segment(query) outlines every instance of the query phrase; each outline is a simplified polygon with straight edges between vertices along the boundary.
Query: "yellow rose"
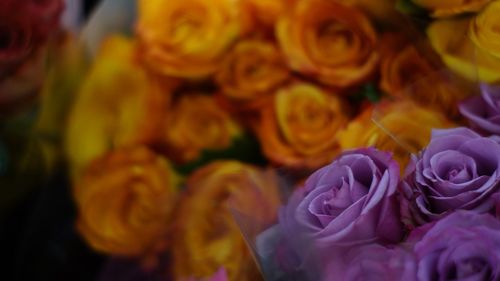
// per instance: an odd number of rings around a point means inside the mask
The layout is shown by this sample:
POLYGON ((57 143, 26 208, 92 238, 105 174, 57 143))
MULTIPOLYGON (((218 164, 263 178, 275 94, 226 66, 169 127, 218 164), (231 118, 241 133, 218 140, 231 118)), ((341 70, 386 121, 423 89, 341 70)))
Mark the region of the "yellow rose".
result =
POLYGON ((425 147, 429 142, 432 128, 449 128, 452 124, 440 113, 426 109, 408 101, 400 101, 398 102, 381 104, 376 107, 367 107, 357 118, 350 122, 346 129, 338 134, 339 143, 342 149, 348 149, 373 146, 381 150, 392 152, 394 159, 398 161, 403 170, 403 172, 410 158, 410 153, 416 153, 425 147))
POLYGON ((203 150, 217 150, 229 148, 234 138, 241 134, 241 130, 236 122, 232 119, 230 115, 220 107, 212 96, 200 94, 183 94, 173 105, 169 114, 165 129, 166 139, 166 143, 174 159, 178 162, 184 163, 195 160, 198 158, 203 150))
POLYGON ((210 276, 216 272, 222 265, 226 270, 230 281, 253 281, 262 280, 249 252, 247 246, 238 226, 231 215, 231 206, 236 206, 242 213, 251 215, 259 224, 268 225, 276 220, 277 209, 280 204, 277 187, 278 183, 275 175, 269 171, 265 172, 254 167, 234 161, 221 161, 212 163, 194 172, 188 179, 186 192, 181 200, 176 213, 177 222, 172 237, 172 250, 173 272, 176 280, 191 276, 198 278, 210 276))
POLYGON ((336 137, 337 132, 348 122, 348 115, 349 109, 344 101, 337 96, 311 84, 296 82, 280 89, 276 94, 273 101, 262 108, 260 122, 255 126, 264 154, 273 162, 293 168, 304 168, 315 169, 331 161, 338 151, 338 143, 336 137))
POLYGON ((77 176, 79 172, 88 162, 114 148, 142 143, 146 144, 160 138, 161 124, 165 114, 169 98, 170 90, 159 83, 146 73, 136 59, 134 43, 124 38, 118 37, 111 37, 104 43, 80 89, 69 117, 66 135, 66 150, 74 175, 77 176))
POLYGON ((289 76, 289 72, 278 49, 272 43, 259 40, 250 40, 239 42, 226 57, 216 76, 216 80, 222 89, 222 95, 225 99, 229 100, 236 110, 256 108, 261 105, 264 99, 269 98, 273 91, 285 81, 289 76))
POLYGON ((408 43, 397 35, 393 34, 387 34, 381 41, 383 50, 381 52, 381 71, 380 88, 392 97, 401 98, 409 98, 418 103, 424 106, 428 106, 438 110, 443 110, 450 115, 454 116, 458 114, 457 103, 467 97, 473 91, 468 91, 466 86, 459 79, 441 71, 444 66, 440 66, 437 62, 433 63, 425 56, 413 45, 408 43))
POLYGON ((480 11, 490 0, 438 0, 440 1, 432 0, 412 0, 415 4, 426 9, 430 11, 433 17, 445 17, 460 14, 480 11))
POLYGON ((149 67, 162 74, 186 78, 198 78, 203 77, 214 72, 220 60, 230 46, 240 33, 242 28, 239 16, 239 8, 235 0, 139 0, 139 18, 137 33, 143 48, 142 53, 144 59, 149 67))
POLYGON ((476 15, 469 25, 469 36, 476 46, 481 50, 497 58, 500 58, 500 17, 499 19, 500 11, 500 2, 494 1, 486 7, 482 12, 476 15))
POLYGON ((331 86, 344 87, 356 85, 369 77, 376 68, 378 61, 378 54, 374 51, 377 44, 377 35, 368 18, 359 10, 352 6, 329 0, 298 0, 291 10, 280 18, 277 27, 277 35, 282 49, 287 57, 289 65, 295 70, 317 78, 322 82, 331 86))
POLYGON ((108 254, 126 256, 143 256, 155 251, 154 246, 166 234, 175 198, 175 184, 176 178, 166 161, 145 148, 141 147, 133 147, 114 151, 92 162, 74 187, 74 197, 76 201, 79 213, 77 223, 78 230, 88 243, 96 250, 108 254))
POLYGON ((433 47, 441 57, 448 67, 463 76, 473 81, 479 80, 491 83, 500 81, 500 46, 499 42, 500 34, 500 17, 497 16, 500 11, 500 1, 493 1, 482 11, 478 14, 472 17, 446 20, 439 20, 432 23, 427 30, 428 37, 433 47))

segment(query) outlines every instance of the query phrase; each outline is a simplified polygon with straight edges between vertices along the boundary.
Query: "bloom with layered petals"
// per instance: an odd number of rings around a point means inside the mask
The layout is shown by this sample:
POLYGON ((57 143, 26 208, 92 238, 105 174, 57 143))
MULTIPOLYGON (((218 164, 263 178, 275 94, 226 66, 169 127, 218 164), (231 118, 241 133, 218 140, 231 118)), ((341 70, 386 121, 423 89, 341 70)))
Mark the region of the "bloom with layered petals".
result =
POLYGON ((494 208, 494 200, 491 196, 500 191, 500 144, 493 139, 483 137, 466 128, 453 128, 455 129, 439 130, 434 131, 429 145, 414 158, 408 168, 405 179, 401 186, 403 195, 401 201, 403 218, 410 228, 415 224, 419 225, 431 221, 435 221, 456 210, 463 209, 470 210, 480 213, 491 212, 494 208))
POLYGON ((176 197, 176 183, 177 179, 166 161, 144 147, 133 147, 113 151, 94 161, 89 165, 74 187, 74 196, 79 212, 77 223, 79 232, 94 249, 109 254, 124 256, 143 256, 155 251, 155 245, 167 232, 170 216, 176 197))
POLYGON ((447 20, 439 20, 432 23, 428 28, 427 33, 430 41, 433 47, 441 57, 448 67, 459 74, 473 81, 497 82, 500 81, 500 46, 499 41, 500 35, 500 31, 497 27, 500 23, 500 19, 498 15, 500 12, 500 1, 493 1, 479 13, 472 17, 464 17, 447 20))
POLYGON ((210 1, 200 0, 140 0, 139 5, 139 16, 137 32, 142 48, 142 55, 147 65, 152 69, 163 74, 177 77, 190 78, 199 78, 213 73, 222 57, 239 34, 242 28, 239 17, 239 8, 235 0, 214 0, 210 1))
POLYGON ((275 89, 281 85, 289 76, 289 72, 278 49, 270 42, 259 40, 246 40, 238 43, 225 58, 224 61, 216 75, 216 80, 222 89, 222 95, 232 103, 236 109, 256 108, 264 101, 262 100, 270 97, 275 89))
POLYGON ((339 1, 321 0, 299 0, 294 3, 292 8, 279 19, 277 26, 277 37, 291 67, 295 70, 317 78, 321 82, 332 86, 343 87, 353 86, 366 79, 376 68, 378 61, 378 55, 375 49, 377 42, 377 34, 370 21, 361 11, 352 6, 343 4, 339 1))
POLYGON ((287 236, 291 246, 301 259, 307 259, 314 255, 324 258, 335 251, 338 247, 346 247, 371 243, 377 241, 381 243, 398 243, 402 237, 402 226, 399 220, 399 213, 396 192, 399 181, 399 165, 391 157, 389 153, 379 151, 373 148, 364 148, 345 152, 330 164, 320 169, 308 178, 304 187, 296 190, 280 213, 279 221, 284 233, 293 233, 293 236, 287 236))
POLYGON ((383 103, 375 107, 369 107, 355 119, 349 123, 345 130, 339 132, 338 137, 340 145, 342 149, 350 149, 360 147, 374 146, 379 149, 392 152, 394 158, 400 165, 404 169, 409 160, 412 153, 416 153, 422 149, 429 143, 432 129, 437 128, 446 128, 452 125, 443 115, 437 112, 423 108, 411 102, 404 101, 389 103, 383 103))
POLYGON ((331 161, 338 152, 337 132, 347 124, 349 108, 343 100, 337 96, 311 84, 300 82, 295 82, 278 90, 274 97, 274 101, 261 108, 261 121, 255 126, 264 153, 272 162, 294 168, 307 168, 312 169, 317 168, 331 161))
POLYGON ((233 140, 241 134, 241 129, 226 111, 217 104, 215 99, 211 96, 200 94, 184 94, 173 104, 166 123, 165 131, 166 143, 174 159, 178 162, 183 163, 195 160, 199 157, 203 150, 221 150, 230 147, 233 140))
POLYGON ((231 206, 236 206, 242 213, 251 215, 259 218, 259 223, 267 225, 274 221, 279 203, 279 197, 277 191, 277 178, 273 173, 260 170, 258 168, 234 161, 221 161, 212 163, 197 170, 188 178, 186 194, 180 201, 176 214, 177 219, 173 236, 172 250, 173 272, 176 279, 190 277, 201 278, 212 275, 222 266, 226 269, 229 281, 250 281, 261 280, 260 274, 254 264, 243 237, 238 226, 231 215, 231 206))
POLYGON ((467 281, 476 280, 498 280, 500 276, 500 222, 489 214, 479 214, 469 211, 460 210, 434 223, 430 223, 416 229, 411 233, 407 244, 412 246, 418 263, 417 274, 419 280, 467 281))

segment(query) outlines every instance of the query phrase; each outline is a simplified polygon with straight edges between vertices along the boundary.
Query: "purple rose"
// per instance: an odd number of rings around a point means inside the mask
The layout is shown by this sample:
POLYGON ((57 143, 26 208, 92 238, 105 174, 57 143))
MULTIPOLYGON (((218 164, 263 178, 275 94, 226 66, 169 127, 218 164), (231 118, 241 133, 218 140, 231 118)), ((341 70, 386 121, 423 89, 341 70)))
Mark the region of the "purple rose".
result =
POLYGON ((471 124, 472 127, 482 133, 490 135, 500 135, 500 88, 485 84, 481 84, 481 94, 470 98, 460 104, 459 109, 463 116, 467 118, 471 124))
POLYGON ((333 281, 337 280, 350 281, 362 281, 369 280, 374 281, 378 280, 383 281, 388 280, 395 281, 399 280, 404 281, 417 281, 416 271, 417 267, 416 259, 412 253, 402 248, 387 248, 378 244, 371 244, 354 248, 346 253, 337 256, 328 263, 322 281, 333 281))
POLYGON ((456 129, 438 130, 433 131, 430 143, 418 156, 414 156, 406 172, 405 180, 401 185, 404 197, 401 201, 401 210, 405 221, 410 226, 415 223, 419 225, 429 221, 436 220, 457 209, 466 209, 481 213, 493 211, 494 207, 494 201, 491 196, 499 190, 500 144, 490 138, 482 137, 476 133, 466 128, 454 128, 456 129))
POLYGON ((418 265, 417 273, 419 280, 444 280, 465 281, 500 280, 500 222, 489 214, 478 214, 474 212, 460 210, 436 222, 428 224, 414 230, 410 236, 409 242, 413 247, 413 251, 417 259, 418 265))
POLYGON ((313 246, 315 253, 322 251, 331 252, 332 247, 357 245, 370 242, 391 243, 400 241, 402 232, 396 195, 396 191, 399 179, 399 166, 391 157, 389 153, 382 152, 372 148, 366 148, 345 152, 332 163, 318 170, 307 179, 305 186, 294 192, 286 206, 280 210, 280 225, 291 246, 300 258, 308 255, 309 246, 313 246))

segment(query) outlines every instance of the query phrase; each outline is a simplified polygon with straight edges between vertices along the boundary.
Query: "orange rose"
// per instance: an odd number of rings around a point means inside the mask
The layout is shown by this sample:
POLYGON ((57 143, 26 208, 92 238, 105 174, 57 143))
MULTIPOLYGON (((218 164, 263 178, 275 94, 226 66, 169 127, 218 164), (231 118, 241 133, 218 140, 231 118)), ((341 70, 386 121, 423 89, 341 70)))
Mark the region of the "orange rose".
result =
POLYGON ((262 108, 260 122, 255 126, 264 154, 273 162, 294 168, 317 168, 331 161, 338 151, 338 145, 336 137, 337 132, 348 122, 348 116, 349 108, 340 98, 326 91, 311 84, 297 82, 280 89, 276 94, 273 102, 262 108))
POLYGON ((136 147, 129 149, 116 150, 92 162, 74 188, 74 195, 79 211, 77 225, 80 233, 92 247, 98 251, 109 254, 127 256, 141 256, 153 251, 156 243, 163 238, 169 225, 169 220, 175 197, 175 182, 176 178, 166 161, 145 148, 141 147, 136 147))
POLYGON ((354 7, 342 4, 336 1, 326 0, 298 0, 289 13, 280 18, 277 27, 277 35, 282 48, 288 59, 289 64, 293 69, 318 78, 322 82, 329 85, 341 87, 352 86, 368 78, 376 68, 378 60, 378 54, 374 51, 377 43, 377 35, 368 18, 359 10, 354 7))
POLYGON ((239 18, 239 8, 236 1, 230 0, 140 0, 139 5, 139 19, 137 32, 143 47, 143 57, 147 64, 153 69, 166 75, 188 78, 197 78, 205 76, 214 72, 220 60, 232 43, 238 36, 242 28, 239 18))
POLYGON ((395 38, 390 34, 385 37, 381 43, 386 45, 382 55, 380 88, 392 97, 401 98, 409 98, 422 105, 429 106, 439 110, 443 110, 451 115, 458 115, 457 103, 467 97, 471 92, 466 90, 465 85, 456 78, 439 70, 445 67, 435 63, 433 63, 412 45, 395 38))
POLYGON ((69 117, 66 135, 66 151, 75 176, 90 161, 112 149, 118 147, 151 142, 159 137, 158 133, 161 127, 161 120, 165 119, 164 115, 168 100, 168 89, 163 88, 145 72, 135 58, 135 48, 134 43, 119 37, 112 37, 104 43, 79 92, 69 117))
POLYGON ((245 109, 258 107, 267 96, 268 98, 273 91, 288 78, 289 72, 285 65, 282 57, 279 51, 273 44, 265 41, 255 40, 240 41, 226 57, 216 76, 216 80, 222 89, 222 95, 227 99, 238 109, 245 109))
POLYGON ((373 146, 381 150, 392 152, 394 157, 402 167, 403 171, 409 161, 411 153, 416 153, 425 147, 429 142, 432 128, 449 128, 452 124, 440 113, 426 109, 408 101, 401 101, 399 102, 382 104, 376 107, 370 107, 365 110, 354 120, 350 122, 346 129, 338 134, 339 143, 343 149, 348 149, 373 146))
POLYGON ((445 17, 460 14, 480 11, 490 0, 442 0, 438 1, 432 0, 411 0, 417 5, 426 9, 430 11, 433 17, 445 17))
POLYGON ((211 276, 222 266, 226 269, 230 281, 251 281, 262 280, 249 252, 238 226, 231 215, 231 206, 236 206, 246 214, 250 214, 265 226, 275 221, 278 207, 280 203, 277 191, 277 178, 273 173, 262 171, 252 166, 234 161, 220 161, 208 165, 194 172, 187 181, 186 193, 180 201, 179 207, 176 211, 177 224, 173 234, 172 252, 173 270, 174 275, 177 280, 192 276, 196 278, 211 276))
POLYGON ((165 129, 167 145, 173 156, 177 161, 182 163, 196 160, 200 155, 203 150, 217 150, 229 148, 234 138, 242 133, 238 125, 216 102, 213 97, 201 94, 185 94, 172 106, 165 129))

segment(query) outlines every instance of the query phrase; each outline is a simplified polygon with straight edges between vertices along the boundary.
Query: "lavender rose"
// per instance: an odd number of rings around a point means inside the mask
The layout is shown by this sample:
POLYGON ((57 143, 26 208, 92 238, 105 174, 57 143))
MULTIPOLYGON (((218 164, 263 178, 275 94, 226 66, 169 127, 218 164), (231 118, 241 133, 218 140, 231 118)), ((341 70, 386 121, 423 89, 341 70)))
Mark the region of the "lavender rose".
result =
POLYGON ((471 127, 480 132, 490 135, 500 135, 500 88, 498 87, 490 86, 486 84, 481 84, 481 95, 475 96, 463 102, 459 105, 459 109, 463 116, 469 120, 471 127))
POLYGON ((488 214, 477 214, 476 212, 460 210, 436 222, 428 224, 414 230, 408 240, 416 256, 418 264, 417 272, 419 280, 464 281, 500 280, 500 225, 500 221, 488 214))
POLYGON ((416 260, 413 253, 399 247, 391 248, 387 248, 378 244, 371 244, 354 248, 345 254, 339 255, 330 261, 326 268, 326 272, 322 280, 327 281, 341 280, 348 281, 360 281, 369 280, 374 281, 378 280, 382 281, 387 280, 395 281, 399 280, 404 281, 417 281, 417 276, 416 272, 417 266, 416 260))
POLYGON ((354 245, 373 242, 390 243, 400 241, 402 234, 398 206, 395 195, 399 179, 399 167, 396 161, 392 160, 391 155, 372 148, 366 148, 345 152, 332 163, 320 169, 308 178, 304 186, 294 193, 286 206, 280 210, 280 226, 288 239, 291 246, 300 258, 308 255, 309 245, 313 246, 316 253, 320 251, 331 252, 332 247, 354 245))
POLYGON ((433 131, 430 143, 418 156, 414 156, 407 170, 405 179, 401 186, 404 197, 401 201, 401 208, 404 220, 410 228, 415 224, 420 225, 441 218, 454 210, 465 209, 481 213, 493 211, 495 202, 491 196, 499 190, 500 170, 500 144, 492 139, 481 136, 466 128, 454 128, 456 129, 438 130, 433 131))

